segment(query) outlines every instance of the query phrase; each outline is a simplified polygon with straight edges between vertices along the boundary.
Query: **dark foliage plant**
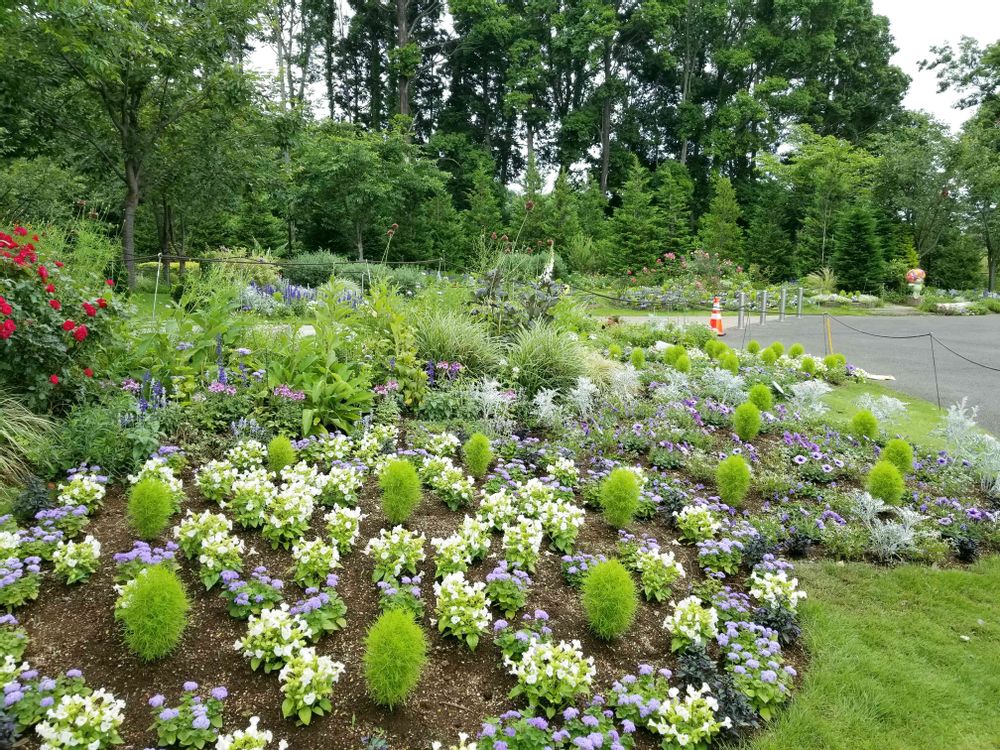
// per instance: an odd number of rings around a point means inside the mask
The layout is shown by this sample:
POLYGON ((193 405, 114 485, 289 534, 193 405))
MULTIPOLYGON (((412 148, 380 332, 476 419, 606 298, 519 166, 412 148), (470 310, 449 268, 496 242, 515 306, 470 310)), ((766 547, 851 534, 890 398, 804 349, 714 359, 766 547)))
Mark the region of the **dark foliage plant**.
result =
POLYGON ((11 511, 18 523, 25 524, 33 520, 38 512, 54 507, 53 495, 46 482, 35 476, 28 478, 21 492, 16 495, 11 505, 11 511))

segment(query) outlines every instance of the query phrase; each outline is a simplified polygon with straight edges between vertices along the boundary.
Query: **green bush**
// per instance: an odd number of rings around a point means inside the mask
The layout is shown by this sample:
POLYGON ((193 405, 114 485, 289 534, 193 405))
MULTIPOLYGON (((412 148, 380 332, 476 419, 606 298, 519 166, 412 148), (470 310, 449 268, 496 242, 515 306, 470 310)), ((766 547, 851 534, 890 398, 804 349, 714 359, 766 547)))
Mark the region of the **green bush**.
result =
POLYGON ((894 465, 902 475, 912 472, 913 466, 914 455, 912 446, 904 439, 895 438, 888 441, 883 450, 881 455, 881 459, 894 465))
POLYGON ((773 395, 770 387, 763 383, 757 383, 750 388, 748 394, 748 401, 756 406, 762 412, 769 412, 773 407, 773 395))
POLYGON ((823 363, 826 368, 825 379, 829 382, 835 385, 842 383, 845 379, 847 375, 846 366, 846 358, 841 354, 834 353, 825 357, 823 363))
POLYGON ((616 361, 621 359, 623 355, 623 349, 621 345, 617 343, 611 343, 608 348, 608 354, 609 358, 616 361))
POLYGON ((610 640, 625 633, 633 622, 638 604, 638 597, 636 587, 630 575, 621 562, 615 559, 611 559, 593 566, 585 576, 582 587, 582 597, 583 605, 590 627, 597 636, 603 639, 610 640))
POLYGON ((296 452, 289 438, 283 435, 278 435, 269 442, 267 449, 268 466, 270 470, 276 473, 295 462, 296 452))
POLYGON ((567 390, 575 385, 579 377, 584 374, 584 355, 581 345, 574 339, 553 326, 543 323, 536 323, 518 332, 508 354, 508 363, 515 381, 523 388, 525 397, 531 398, 541 389, 567 390))
POLYGON ((731 372, 731 373, 735 375, 739 374, 739 369, 740 367, 739 360, 735 353, 731 352, 727 352, 720 357, 720 367, 731 372))
POLYGON ((150 477, 142 480, 130 488, 127 506, 127 514, 129 522, 140 538, 148 541, 158 536, 167 526, 174 511, 172 494, 168 486, 158 479, 150 477))
POLYGON ((419 504, 422 498, 421 483, 418 475, 412 463, 404 459, 397 459, 388 462, 382 471, 379 480, 381 491, 381 500, 383 512, 391 523, 398 524, 405 522, 419 504))
POLYGON ((778 356, 774 350, 774 349, 769 347, 763 350, 760 354, 761 359, 765 365, 772 366, 776 363, 778 356))
POLYGON ((29 476, 20 492, 15 495, 10 507, 11 512, 19 523, 25 526, 31 525, 34 521, 36 514, 42 511, 50 509, 56 505, 53 495, 46 482, 35 476, 29 476))
POLYGON ((749 353, 754 355, 758 354, 761 350, 761 344, 755 340, 751 340, 748 344, 746 348, 749 353))
POLYGON ((673 367, 678 371, 684 373, 689 373, 691 369, 691 361, 689 357, 686 353, 684 353, 677 357, 673 367))
POLYGON ((800 343, 795 343, 788 349, 788 354, 790 358, 796 359, 800 357, 804 354, 804 346, 800 343))
POLYGON ((800 366, 801 371, 811 376, 815 376, 816 372, 816 361, 811 357, 806 356, 802 360, 800 366))
POLYGON ((878 423, 876 418, 870 411, 861 409, 852 417, 850 426, 852 434, 858 438, 866 438, 873 441, 877 439, 879 435, 878 423))
POLYGON ((887 460, 880 460, 870 470, 866 480, 866 488, 873 497, 880 499, 889 504, 894 505, 899 503, 906 489, 903 478, 898 468, 887 460))
POLYGON ((662 359, 665 364, 673 366, 681 355, 685 355, 686 351, 684 347, 679 345, 671 345, 664 351, 662 359))
POLYGON ((316 288, 325 284, 336 271, 338 262, 343 262, 339 257, 326 252, 320 251, 296 256, 288 261, 281 269, 283 277, 292 284, 316 288))
POLYGON ((473 477, 480 479, 486 474, 493 461, 494 456, 489 439, 486 435, 476 432, 463 444, 463 454, 466 466, 473 477))
POLYGON ((420 359, 435 362, 444 361, 461 363, 469 375, 476 377, 491 374, 499 364, 501 358, 500 347, 482 323, 465 313, 446 309, 438 309, 421 314, 414 322, 416 351, 420 359))
POLYGON ((785 349, 782 343, 778 341, 774 341, 770 346, 770 347, 779 359, 784 353, 785 349))
POLYGON ((741 454, 733 454, 719 463, 716 469, 715 478, 720 499, 726 504, 735 508, 741 507, 744 499, 750 487, 751 481, 750 467, 741 454))
POLYGON ((189 605, 184 585, 174 571, 157 565, 146 569, 128 584, 116 607, 115 618, 123 623, 125 642, 129 649, 143 660, 150 661, 167 656, 178 646, 186 626, 189 605))
POLYGON ((637 347, 632 349, 630 356, 630 363, 637 369, 642 369, 646 363, 646 357, 644 349, 637 347))
POLYGON ((640 504, 640 495, 641 487, 635 473, 627 468, 616 468, 602 481, 599 492, 599 499, 605 519, 609 524, 617 528, 622 528, 627 526, 632 522, 640 504))
POLYGON ((733 421, 733 427, 740 440, 747 442, 751 441, 759 434, 761 426, 761 412, 754 403, 747 401, 737 407, 734 412, 733 421))
POLYGON ((728 346, 723 342, 716 339, 711 339, 706 341, 703 350, 713 359, 719 359, 728 350, 728 346))
POLYGON ((412 613, 399 609, 392 608, 383 613, 367 632, 363 661, 365 678, 369 694, 375 702, 390 709, 403 702, 419 683, 423 667, 426 662, 427 643, 423 630, 414 620, 412 613))

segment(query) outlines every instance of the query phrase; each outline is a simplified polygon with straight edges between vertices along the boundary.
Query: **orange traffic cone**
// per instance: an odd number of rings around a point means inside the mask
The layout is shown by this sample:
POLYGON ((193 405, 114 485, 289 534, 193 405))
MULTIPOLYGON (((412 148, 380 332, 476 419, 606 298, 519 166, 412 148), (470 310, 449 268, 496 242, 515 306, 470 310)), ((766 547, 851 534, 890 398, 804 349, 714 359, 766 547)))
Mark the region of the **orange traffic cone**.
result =
POLYGON ((713 301, 713 307, 709 324, 711 329, 715 330, 718 336, 725 336, 724 328, 721 310, 720 298, 716 296, 713 301))

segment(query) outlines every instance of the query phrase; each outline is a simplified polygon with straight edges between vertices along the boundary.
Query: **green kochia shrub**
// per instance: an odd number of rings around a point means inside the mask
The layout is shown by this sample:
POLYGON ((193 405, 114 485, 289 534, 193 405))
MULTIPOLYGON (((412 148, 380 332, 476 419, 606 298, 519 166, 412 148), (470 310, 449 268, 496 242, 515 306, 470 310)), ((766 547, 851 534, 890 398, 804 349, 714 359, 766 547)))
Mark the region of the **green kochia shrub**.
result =
POLYGON ((759 434, 761 426, 761 412, 754 403, 748 401, 739 405, 735 410, 733 418, 733 424, 734 430, 740 439, 745 442, 751 441, 759 434))
POLYGON ((508 364, 515 380, 524 390, 525 396, 530 398, 541 389, 567 390, 575 385, 579 377, 584 374, 584 353, 580 344, 555 326, 541 323, 536 323, 517 334, 508 354, 508 364))
POLYGON ((369 694, 377 704, 391 708, 402 703, 418 684, 426 658, 427 644, 423 630, 414 620, 412 613, 394 608, 383 613, 370 629, 366 637, 363 660, 365 678, 369 694))
POLYGON ((774 351, 775 355, 779 358, 785 353, 785 349, 782 343, 778 341, 774 341, 769 347, 774 351))
POLYGON ((773 348, 768 348, 763 350, 760 355, 761 359, 765 364, 769 366, 773 366, 777 360, 778 356, 773 348))
POLYGON ((805 373, 813 377, 816 373, 816 361, 811 357, 808 356, 803 358, 800 365, 800 369, 805 373))
POLYGON ((680 372, 689 373, 691 369, 691 361, 689 357, 685 352, 679 355, 674 363, 674 368, 680 372))
POLYGON ((874 415, 868 410, 860 410, 852 417, 851 424, 851 430, 852 434, 859 438, 866 438, 870 440, 876 440, 879 435, 878 422, 874 415))
POLYGON ((632 349, 630 356, 630 363, 637 369, 642 369, 646 363, 645 351, 641 348, 637 347, 632 349))
POLYGON ((751 484, 751 477, 750 468, 743 456, 739 454, 734 454, 721 461, 717 467, 715 478, 720 499, 726 504, 735 508, 740 508, 751 484))
POLYGON ((150 661, 164 657, 174 651, 180 641, 186 626, 189 604, 184 586, 175 572, 157 565, 145 569, 126 585, 116 605, 115 618, 123 623, 125 643, 141 660, 150 661))
POLYGON ((623 528, 632 522, 640 504, 640 485, 635 473, 627 468, 616 468, 601 482, 599 498, 605 519, 608 523, 617 528, 623 528))
POLYGON ((796 359, 804 354, 804 346, 800 343, 795 343, 788 349, 788 354, 790 358, 796 359))
POLYGON ((481 433, 474 433, 463 446, 463 453, 466 466, 472 476, 478 479, 484 477, 493 461, 494 455, 488 437, 481 433))
POLYGON ((912 471, 914 455, 912 447, 906 440, 895 438, 888 441, 883 450, 881 455, 881 459, 892 464, 904 475, 912 471))
POLYGON ((127 508, 128 521, 141 539, 151 540, 158 536, 167 526, 173 511, 173 497, 169 487, 157 478, 145 478, 130 488, 127 508))
POLYGON ((729 371, 735 375, 739 374, 739 360, 735 353, 731 352, 727 352, 720 357, 720 364, 721 368, 729 371))
POLYGON ((633 622, 638 604, 638 597, 636 587, 629 573, 617 559, 611 559, 591 567, 584 579, 582 587, 582 597, 583 605, 590 627, 598 637, 609 640, 625 633, 633 622))
POLYGON ((747 351, 751 354, 758 354, 761 350, 761 344, 755 340, 751 340, 747 346, 747 351))
POLYGON ((757 383, 750 388, 748 394, 748 400, 762 412, 769 412, 773 407, 773 395, 770 387, 763 383, 757 383))
POLYGON ((269 443, 267 448, 268 464, 270 470, 276 473, 295 462, 296 452, 289 438, 283 435, 280 435, 273 438, 269 443))
POLYGON ((873 497, 880 499, 889 504, 894 505, 899 503, 905 491, 905 484, 898 468, 887 460, 880 460, 870 470, 866 480, 866 488, 873 497))
POLYGON ((394 524, 399 524, 405 522, 419 504, 422 498, 421 483, 418 475, 412 463, 403 459, 397 459, 386 464, 379 478, 383 511, 390 522, 394 524))

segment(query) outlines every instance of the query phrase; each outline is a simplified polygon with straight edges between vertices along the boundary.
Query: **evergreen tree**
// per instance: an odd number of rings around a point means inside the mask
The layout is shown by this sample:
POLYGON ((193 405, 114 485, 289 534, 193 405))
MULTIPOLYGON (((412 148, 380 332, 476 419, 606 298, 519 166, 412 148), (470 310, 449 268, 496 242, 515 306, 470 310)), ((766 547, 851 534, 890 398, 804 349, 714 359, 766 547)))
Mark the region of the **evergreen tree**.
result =
POLYGON ((466 233, 470 240, 484 234, 489 235, 494 232, 502 233, 503 222, 499 200, 497 194, 497 184, 490 173, 482 169, 474 172, 471 179, 473 185, 467 194, 468 209, 464 211, 462 217, 466 229, 466 233))
POLYGON ((577 206, 577 195, 566 170, 560 170, 551 192, 544 200, 542 208, 542 230, 547 240, 552 240, 557 253, 562 253, 570 238, 580 233, 581 229, 577 206))
POLYGON ((782 281, 796 278, 799 274, 797 266, 794 262, 793 246, 790 237, 770 207, 759 204, 752 209, 746 240, 746 259, 748 265, 756 265, 769 280, 782 281))
POLYGON ((845 209, 840 218, 837 229, 834 257, 834 268, 842 288, 851 291, 875 292, 879 290, 885 279, 885 265, 877 230, 877 223, 869 206, 865 203, 859 202, 845 209))
POLYGON ((741 262, 743 257, 743 230, 739 223, 741 212, 732 183, 727 177, 717 174, 713 181, 713 192, 708 211, 701 219, 698 238, 702 248, 709 253, 716 254, 722 259, 741 262))
POLYGON ((677 162, 669 161, 659 166, 656 173, 658 184, 656 195, 656 203, 659 210, 662 229, 662 253, 675 253, 679 256, 691 250, 694 244, 692 233, 692 221, 690 205, 693 193, 693 183, 686 168, 677 162))
POLYGON ((649 173, 633 154, 627 178, 619 192, 621 204, 615 211, 611 220, 611 245, 607 260, 608 270, 614 272, 636 271, 653 263, 660 253, 662 228, 660 224, 660 214, 653 202, 653 194, 649 185, 649 173))

